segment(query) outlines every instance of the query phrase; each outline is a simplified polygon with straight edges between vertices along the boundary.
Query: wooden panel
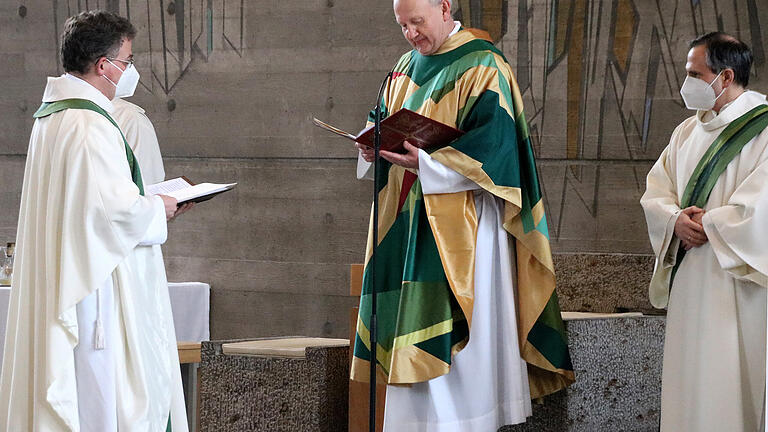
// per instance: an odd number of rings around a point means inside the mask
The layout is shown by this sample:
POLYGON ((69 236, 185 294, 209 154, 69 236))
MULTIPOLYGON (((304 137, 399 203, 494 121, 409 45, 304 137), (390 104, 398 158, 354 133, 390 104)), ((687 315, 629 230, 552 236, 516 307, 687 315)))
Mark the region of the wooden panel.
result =
POLYGON ((179 359, 180 364, 193 363, 201 363, 201 343, 189 342, 179 342, 177 343, 179 359))
MULTIPOLYGON (((350 381, 349 394, 349 432, 365 432, 369 431, 369 388, 368 384, 354 381, 350 381)), ((386 393, 386 385, 377 385, 376 432, 383 432, 383 425, 384 409, 386 393)))
POLYGON ((356 339, 356 326, 358 315, 359 307, 351 307, 349 314, 349 339, 350 343, 349 356, 350 366, 354 353, 354 347, 356 339))
MULTIPOLYGON (((369 408, 370 404, 369 387, 368 383, 364 383, 350 380, 349 391, 349 432, 365 432, 369 431, 369 408)), ((383 422, 386 392, 386 385, 377 382, 376 399, 376 431, 381 432, 383 429, 383 422)), ((355 329, 359 308, 355 307, 350 309, 350 361, 354 351, 355 329)))
POLYGON ((364 264, 350 264, 350 295, 360 297, 362 289, 363 276, 364 264))

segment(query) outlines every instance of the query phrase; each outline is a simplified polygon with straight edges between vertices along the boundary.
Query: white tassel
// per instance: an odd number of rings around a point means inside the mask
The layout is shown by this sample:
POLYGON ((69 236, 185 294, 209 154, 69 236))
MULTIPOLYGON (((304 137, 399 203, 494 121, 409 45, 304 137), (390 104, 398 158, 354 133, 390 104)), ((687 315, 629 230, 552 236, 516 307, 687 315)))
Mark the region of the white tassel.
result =
POLYGON ((95 322, 94 346, 94 350, 103 350, 105 347, 105 340, 104 331, 101 319, 97 319, 95 322))
POLYGON ((96 291, 97 313, 97 318, 95 322, 94 343, 94 350, 104 350, 105 346, 105 338, 104 331, 101 318, 101 291, 100 289, 96 291))

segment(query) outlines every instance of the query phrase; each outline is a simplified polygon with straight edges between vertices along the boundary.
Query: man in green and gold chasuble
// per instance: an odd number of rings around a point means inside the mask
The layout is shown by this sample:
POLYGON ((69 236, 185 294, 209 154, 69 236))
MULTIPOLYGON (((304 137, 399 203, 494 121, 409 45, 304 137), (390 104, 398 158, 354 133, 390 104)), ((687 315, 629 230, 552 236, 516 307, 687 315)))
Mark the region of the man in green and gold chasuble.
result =
MULTIPOLYGON (((483 31, 464 28, 452 19, 450 0, 394 0, 395 17, 413 50, 402 56, 395 66, 391 83, 382 100, 384 117, 406 108, 466 132, 462 137, 435 151, 420 150, 405 141, 406 155, 381 151, 376 285, 378 294, 377 380, 387 383, 384 431, 494 431, 502 425, 521 423, 531 414, 531 400, 560 390, 575 381, 558 303, 545 212, 520 94, 509 64, 483 31)), ((374 241, 370 225, 351 379, 368 382, 370 351, 369 325, 372 269, 369 262, 374 241)), ((372 178, 372 150, 359 144, 358 178, 372 178)))

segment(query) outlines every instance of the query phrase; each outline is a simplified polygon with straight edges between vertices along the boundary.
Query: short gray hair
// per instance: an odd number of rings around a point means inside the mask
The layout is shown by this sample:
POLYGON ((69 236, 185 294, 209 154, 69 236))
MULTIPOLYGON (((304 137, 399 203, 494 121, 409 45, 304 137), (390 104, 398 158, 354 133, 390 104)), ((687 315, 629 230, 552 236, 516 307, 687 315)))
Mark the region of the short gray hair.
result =
POLYGON ((60 54, 63 67, 66 72, 77 72, 83 74, 87 73, 89 67, 102 57, 113 57, 117 55, 124 39, 132 40, 136 35, 136 29, 127 19, 106 11, 95 10, 88 12, 83 12, 66 20, 60 43, 60 54))

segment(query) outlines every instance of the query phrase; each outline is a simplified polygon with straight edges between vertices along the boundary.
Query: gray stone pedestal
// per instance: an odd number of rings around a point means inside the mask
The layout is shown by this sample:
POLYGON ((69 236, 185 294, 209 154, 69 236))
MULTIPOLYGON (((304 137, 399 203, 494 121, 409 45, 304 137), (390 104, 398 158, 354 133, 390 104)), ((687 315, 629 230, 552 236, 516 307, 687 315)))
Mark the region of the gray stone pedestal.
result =
POLYGON ((570 348, 576 376, 576 383, 567 390, 543 399, 543 404, 534 404, 533 415, 526 424, 503 427, 500 432, 577 432, 659 431, 661 374, 665 325, 665 317, 637 317, 577 320, 566 321, 570 348))
POLYGON ((306 347, 304 358, 287 358, 245 355, 227 355, 222 352, 222 344, 235 341, 202 342, 200 373, 200 432, 279 432, 283 431, 340 432, 347 431, 349 367, 349 350, 348 346, 324 347, 306 347))

